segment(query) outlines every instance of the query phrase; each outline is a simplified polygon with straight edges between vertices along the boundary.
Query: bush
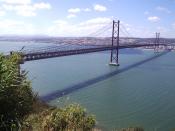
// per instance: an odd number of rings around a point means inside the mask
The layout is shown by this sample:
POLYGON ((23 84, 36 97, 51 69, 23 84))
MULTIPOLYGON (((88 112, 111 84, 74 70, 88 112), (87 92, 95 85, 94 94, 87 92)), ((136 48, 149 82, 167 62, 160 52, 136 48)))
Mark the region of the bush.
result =
POLYGON ((94 116, 90 115, 87 115, 86 110, 79 105, 77 104, 72 104, 64 108, 51 108, 48 110, 46 110, 39 114, 33 114, 27 118, 25 122, 24 122, 26 126, 22 127, 27 131, 31 130, 46 131, 73 131, 71 130, 80 131, 89 131, 93 129, 95 125, 96 122, 94 116))
POLYGON ((144 129, 139 127, 132 127, 128 128, 122 129, 119 131, 144 131, 144 129))
POLYGON ((20 124, 24 117, 32 111, 32 108, 33 102, 35 98, 29 81, 27 81, 26 76, 27 73, 25 72, 20 73, 19 63, 20 59, 20 57, 18 54, 14 54, 7 57, 6 57, 1 54, 0 55, 0 106, 1 104, 0 111, 0 130, 9 130, 12 128, 19 128, 20 124))

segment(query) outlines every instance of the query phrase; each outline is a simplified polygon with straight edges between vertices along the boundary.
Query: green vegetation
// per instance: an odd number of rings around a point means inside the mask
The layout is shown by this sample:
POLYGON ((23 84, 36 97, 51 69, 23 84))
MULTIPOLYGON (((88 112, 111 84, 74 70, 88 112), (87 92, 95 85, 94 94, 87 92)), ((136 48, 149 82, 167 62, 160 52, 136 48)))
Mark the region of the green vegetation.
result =
POLYGON ((122 129, 119 131, 144 131, 144 129, 139 127, 132 127, 128 128, 122 129))
POLYGON ((95 125, 95 120, 94 116, 88 116, 86 113, 85 109, 80 106, 81 105, 76 104, 72 104, 64 108, 54 108, 54 107, 44 111, 38 114, 32 114, 27 118, 23 124, 23 130, 28 130, 26 131, 33 129, 31 130, 44 131, 73 131, 71 130, 78 131, 90 131, 95 125))
POLYGON ((14 53, 7 57, 1 54, 0 55, 0 106, 1 104, 0 111, 0 131, 15 131, 19 130, 28 131, 44 131, 42 130, 51 131, 68 131, 73 130, 77 131, 80 130, 87 131, 92 130, 96 122, 94 116, 88 116, 84 108, 83 108, 77 104, 73 104, 66 107, 62 108, 51 107, 44 103, 39 100, 36 94, 33 93, 30 82, 26 78, 27 73, 24 71, 20 73, 19 62, 21 60, 20 55, 14 53))
POLYGON ((8 57, 8 58, 4 56, 1 53, 0 58, 0 106, 1 104, 0 113, 0 130, 9 130, 12 128, 17 128, 17 130, 20 126, 20 124, 24 117, 32 111, 32 104, 35 98, 31 88, 30 83, 26 78, 26 72, 24 72, 20 74, 19 71, 20 71, 18 65, 19 67, 18 61, 20 61, 20 56, 16 54, 14 54, 8 57))

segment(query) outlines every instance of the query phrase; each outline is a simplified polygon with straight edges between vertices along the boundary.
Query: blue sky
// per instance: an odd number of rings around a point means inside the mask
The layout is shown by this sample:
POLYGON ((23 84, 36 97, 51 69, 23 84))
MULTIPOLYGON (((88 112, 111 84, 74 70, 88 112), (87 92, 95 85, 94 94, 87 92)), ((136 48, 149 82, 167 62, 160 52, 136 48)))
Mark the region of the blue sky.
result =
MULTIPOLYGON (((155 32, 160 32, 162 37, 175 37, 175 0, 85 0, 21 0, 0 0, 0 35, 13 35, 11 34, 20 35, 38 35, 61 36, 87 36, 96 30, 105 26, 111 24, 111 19, 120 20, 122 25, 129 34, 126 33, 120 34, 124 36, 128 35, 138 37, 154 37, 155 32)), ((107 31, 106 35, 110 35, 111 31, 107 31)))

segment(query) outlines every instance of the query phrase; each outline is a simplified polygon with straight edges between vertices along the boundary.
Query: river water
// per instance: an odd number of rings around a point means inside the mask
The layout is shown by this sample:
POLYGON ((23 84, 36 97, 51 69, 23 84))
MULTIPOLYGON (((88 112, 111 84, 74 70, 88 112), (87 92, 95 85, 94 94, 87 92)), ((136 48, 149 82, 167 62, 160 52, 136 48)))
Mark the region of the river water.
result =
MULTIPOLYGON (((94 114, 98 122, 97 125, 105 131, 117 129, 125 127, 132 127, 137 126, 142 127, 147 131, 170 131, 175 129, 175 104, 174 100, 175 96, 175 52, 165 52, 155 53, 151 50, 133 49, 126 49, 121 51, 119 57, 120 67, 108 66, 110 56, 110 52, 103 52, 55 58, 27 62, 21 67, 29 72, 28 77, 32 82, 33 90, 37 92, 43 98, 45 97, 50 105, 63 106, 72 103, 78 103, 85 107, 89 113, 94 114), (65 88, 69 91, 64 95, 65 88), (59 95, 61 91, 64 96, 59 95), (50 98, 50 96, 55 96, 50 98)), ((0 52, 7 52, 11 50, 18 50, 25 44, 38 46, 38 43, 3 42, 0 42, 0 52)))

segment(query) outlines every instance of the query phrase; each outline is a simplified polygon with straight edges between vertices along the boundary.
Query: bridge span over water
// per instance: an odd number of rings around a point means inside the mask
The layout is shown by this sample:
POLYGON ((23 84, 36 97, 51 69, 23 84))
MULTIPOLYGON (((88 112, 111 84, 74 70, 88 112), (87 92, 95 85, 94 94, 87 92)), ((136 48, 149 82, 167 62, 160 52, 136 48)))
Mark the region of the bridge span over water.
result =
MULTIPOLYGON (((141 44, 137 44, 133 45, 120 45, 119 47, 115 46, 111 47, 113 46, 107 46, 93 47, 92 49, 92 47, 81 49, 77 49, 63 50, 59 51, 61 50, 55 51, 57 50, 52 51, 36 52, 31 53, 23 54, 22 55, 24 61, 30 61, 44 59, 56 57, 67 56, 81 54, 97 52, 104 51, 112 50, 116 50, 117 48, 121 49, 130 48, 135 48, 142 47, 149 48, 149 49, 153 47, 154 46, 156 45, 154 44, 147 44, 139 45, 141 44)), ((162 45, 160 46, 164 46, 166 45, 162 45)))
POLYGON ((111 27, 111 24, 106 26, 107 27, 103 27, 97 31, 93 35, 101 34, 108 31, 112 28, 112 34, 111 41, 108 41, 108 44, 102 45, 104 44, 98 45, 96 44, 92 45, 88 44, 92 37, 87 37, 82 40, 76 41, 75 44, 58 44, 54 46, 48 46, 44 48, 35 49, 31 50, 23 50, 19 51, 22 57, 20 64, 22 64, 27 61, 30 61, 43 59, 57 57, 73 55, 89 53, 104 51, 110 50, 111 54, 110 61, 112 65, 119 65, 118 58, 120 49, 129 48, 138 48, 140 47, 148 49, 154 49, 156 53, 157 52, 161 49, 168 49, 170 50, 175 49, 175 45, 173 45, 170 41, 166 41, 166 39, 160 39, 160 33, 156 33, 156 38, 149 39, 145 41, 142 41, 138 39, 137 41, 133 41, 132 38, 127 37, 123 38, 120 37, 120 29, 123 33, 121 26, 120 28, 120 21, 113 21, 111 27), (86 43, 87 44, 82 44, 82 43, 86 43))

